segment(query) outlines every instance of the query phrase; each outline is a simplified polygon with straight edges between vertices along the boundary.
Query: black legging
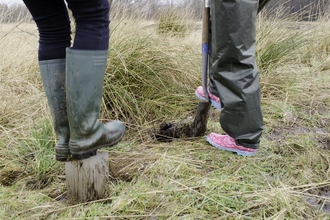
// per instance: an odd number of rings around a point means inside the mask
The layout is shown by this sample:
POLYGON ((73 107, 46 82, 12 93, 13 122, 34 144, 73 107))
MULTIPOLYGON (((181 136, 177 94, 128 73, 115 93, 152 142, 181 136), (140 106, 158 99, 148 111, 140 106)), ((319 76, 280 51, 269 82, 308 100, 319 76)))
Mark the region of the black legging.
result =
MULTIPOLYGON (((39 42, 38 57, 39 61, 43 60, 60 59, 66 57, 66 48, 71 46, 71 33, 70 22, 66 5, 64 0, 23 0, 30 12, 38 28, 39 36, 39 42)), ((76 23, 76 29, 74 41, 72 48, 74 49, 91 50, 107 50, 109 47, 109 14, 110 6, 108 0, 66 0, 68 7, 72 12, 76 23)))

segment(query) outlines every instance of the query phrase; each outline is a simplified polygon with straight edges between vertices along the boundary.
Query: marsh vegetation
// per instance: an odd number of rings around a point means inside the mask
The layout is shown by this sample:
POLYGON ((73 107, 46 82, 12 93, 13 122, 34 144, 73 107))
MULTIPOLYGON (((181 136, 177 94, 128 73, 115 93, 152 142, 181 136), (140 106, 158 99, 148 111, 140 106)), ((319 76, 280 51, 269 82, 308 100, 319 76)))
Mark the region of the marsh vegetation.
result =
MULTIPOLYGON (((51 123, 51 118, 38 69, 37 60, 38 32, 34 24, 23 20, 10 23, 0 23, 0 187, 0 216, 4 219, 308 219, 329 219, 330 213, 330 35, 330 19, 324 15, 314 22, 297 22, 300 13, 288 15, 279 9, 258 16, 257 31, 257 60, 261 77, 262 107, 264 115, 265 129, 260 148, 255 157, 247 158, 218 150, 208 145, 204 138, 180 139, 170 143, 159 143, 149 134, 164 120, 182 120, 193 116, 199 101, 194 95, 195 88, 201 84, 201 20, 188 12, 174 9, 166 20, 162 15, 149 18, 114 13, 111 25, 111 43, 105 81, 101 120, 119 119, 124 121, 128 129, 124 141, 109 150, 111 196, 105 200, 70 206, 65 200, 64 164, 55 161, 53 149, 55 138, 51 123)), ((219 122, 219 110, 211 109, 207 132, 222 132, 219 122)))

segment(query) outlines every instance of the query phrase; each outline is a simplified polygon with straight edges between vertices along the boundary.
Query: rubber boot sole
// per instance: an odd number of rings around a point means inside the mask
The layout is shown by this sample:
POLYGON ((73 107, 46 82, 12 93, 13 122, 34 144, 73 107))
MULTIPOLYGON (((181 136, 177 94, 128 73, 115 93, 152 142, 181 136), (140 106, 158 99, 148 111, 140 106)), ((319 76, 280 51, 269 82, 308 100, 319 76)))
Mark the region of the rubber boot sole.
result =
POLYGON ((56 145, 55 148, 55 159, 60 162, 64 162, 72 160, 71 159, 71 154, 69 148, 69 146, 67 145, 56 145))
POLYGON ((74 160, 80 160, 90 158, 92 156, 98 155, 97 154, 97 150, 101 148, 110 147, 111 147, 119 143, 122 139, 125 133, 125 131, 118 139, 113 142, 100 145, 94 147, 90 149, 84 151, 74 152, 71 151, 71 159, 74 160))

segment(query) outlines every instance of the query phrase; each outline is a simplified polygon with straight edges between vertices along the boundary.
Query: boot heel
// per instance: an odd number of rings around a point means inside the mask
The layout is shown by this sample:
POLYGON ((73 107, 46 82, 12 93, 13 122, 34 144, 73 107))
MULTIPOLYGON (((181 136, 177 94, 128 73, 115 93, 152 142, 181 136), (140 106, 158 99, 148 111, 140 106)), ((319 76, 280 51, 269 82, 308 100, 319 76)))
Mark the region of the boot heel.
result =
POLYGON ((69 156, 65 155, 67 156, 59 155, 55 155, 55 159, 60 162, 64 162, 71 161, 72 160, 71 155, 69 156))

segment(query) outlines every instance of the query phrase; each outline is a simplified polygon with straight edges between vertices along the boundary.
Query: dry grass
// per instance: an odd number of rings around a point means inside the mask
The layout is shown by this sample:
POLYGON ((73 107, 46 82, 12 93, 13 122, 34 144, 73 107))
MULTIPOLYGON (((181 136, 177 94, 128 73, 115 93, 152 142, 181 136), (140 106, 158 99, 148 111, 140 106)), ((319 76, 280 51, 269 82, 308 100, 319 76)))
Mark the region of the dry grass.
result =
MULTIPOLYGON (((219 151, 206 144, 204 138, 176 141, 172 143, 158 143, 150 138, 150 129, 162 118, 182 118, 192 113, 198 102, 193 95, 194 88, 200 84, 200 25, 198 21, 185 37, 158 35, 156 22, 136 20, 113 21, 110 57, 107 72, 102 118, 123 118, 131 131, 122 143, 110 150, 110 163, 112 196, 105 200, 72 206, 67 205, 62 198, 65 193, 63 165, 53 160, 54 133, 51 128, 50 117, 37 66, 37 34, 35 25, 23 23, 11 24, 0 24, 1 71, 0 80, 0 216, 7 219, 186 219, 328 219, 330 211, 329 147, 330 139, 329 132, 330 116, 329 112, 330 48, 330 24, 327 20, 299 25, 290 19, 270 20, 261 17, 258 24, 258 63, 261 73, 262 101, 265 123, 265 132, 258 154, 251 158, 244 158, 227 152, 219 151), (143 90, 136 96, 136 87, 143 90), (153 95, 158 90, 160 98, 153 95), (124 86, 125 79, 130 83, 124 86), (116 104, 109 108, 111 102, 116 104)), ((222 132, 218 121, 219 111, 212 109, 208 131, 222 132)))

